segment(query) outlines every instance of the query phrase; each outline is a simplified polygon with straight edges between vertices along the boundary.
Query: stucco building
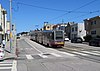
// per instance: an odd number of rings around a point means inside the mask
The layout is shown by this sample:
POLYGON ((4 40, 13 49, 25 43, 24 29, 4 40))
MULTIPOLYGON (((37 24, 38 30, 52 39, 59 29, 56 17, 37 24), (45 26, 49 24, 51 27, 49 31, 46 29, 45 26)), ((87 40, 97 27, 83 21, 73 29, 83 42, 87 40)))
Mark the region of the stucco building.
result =
POLYGON ((71 34, 70 35, 71 39, 75 38, 76 37, 81 37, 84 41, 84 38, 82 37, 86 36, 86 32, 84 27, 84 23, 76 23, 72 25, 71 26, 71 34))
POLYGON ((87 34, 92 36, 93 37, 100 36, 100 16, 96 16, 96 17, 89 18, 84 20, 85 27, 86 33, 87 34))

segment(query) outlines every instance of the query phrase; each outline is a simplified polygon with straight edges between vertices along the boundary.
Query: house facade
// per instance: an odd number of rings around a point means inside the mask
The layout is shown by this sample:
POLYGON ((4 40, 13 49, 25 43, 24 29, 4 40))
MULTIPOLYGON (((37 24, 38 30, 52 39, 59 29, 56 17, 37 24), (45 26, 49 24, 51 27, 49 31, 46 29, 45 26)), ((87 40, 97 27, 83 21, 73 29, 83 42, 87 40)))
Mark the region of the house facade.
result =
POLYGON ((87 35, 91 35, 93 37, 100 36, 100 16, 97 16, 92 18, 86 19, 84 21, 86 33, 87 35))
POLYGON ((44 22, 44 26, 42 30, 53 30, 53 26, 55 25, 51 24, 47 23, 49 22, 44 22))
POLYGON ((7 11, 3 8, 1 4, 0 5, 0 43, 1 43, 3 38, 4 39, 7 41, 8 39, 8 29, 10 29, 10 21, 8 25, 7 18, 7 11), (9 26, 9 27, 8 28, 8 26, 9 26))
POLYGON ((83 37, 86 36, 86 32, 84 28, 84 23, 76 23, 72 25, 71 26, 71 34, 70 35, 71 39, 75 38, 76 37, 81 37, 84 41, 83 37))

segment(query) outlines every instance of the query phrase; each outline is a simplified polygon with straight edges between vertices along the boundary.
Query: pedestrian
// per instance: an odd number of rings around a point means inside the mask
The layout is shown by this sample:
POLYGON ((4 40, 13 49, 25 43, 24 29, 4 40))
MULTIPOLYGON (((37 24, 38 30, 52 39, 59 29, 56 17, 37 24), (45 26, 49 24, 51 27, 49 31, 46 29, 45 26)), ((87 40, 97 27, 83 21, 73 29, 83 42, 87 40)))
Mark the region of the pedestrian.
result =
POLYGON ((5 40, 4 39, 2 40, 3 48, 5 48, 5 40))

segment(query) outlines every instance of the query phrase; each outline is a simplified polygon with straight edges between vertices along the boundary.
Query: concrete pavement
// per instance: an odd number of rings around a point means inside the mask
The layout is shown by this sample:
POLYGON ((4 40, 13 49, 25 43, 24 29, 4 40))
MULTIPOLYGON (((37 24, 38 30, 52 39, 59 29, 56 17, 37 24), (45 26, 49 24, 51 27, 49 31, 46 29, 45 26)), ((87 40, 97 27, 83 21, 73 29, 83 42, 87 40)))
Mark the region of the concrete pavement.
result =
POLYGON ((10 42, 8 42, 10 41, 6 42, 6 45, 4 51, 5 49, 5 55, 4 60, 9 59, 15 59, 17 57, 16 54, 16 47, 12 47, 10 51, 10 42))
POLYGON ((93 61, 89 59, 81 58, 78 57, 78 55, 74 56, 70 56, 70 55, 68 56, 67 54, 64 56, 65 55, 56 50, 51 48, 47 48, 43 46, 32 41, 32 42, 29 40, 24 38, 24 40, 23 39, 18 42, 19 43, 18 47, 19 45, 21 52, 19 55, 21 59, 18 60, 18 71, 100 71, 100 63, 98 62, 93 61), (48 57, 44 57, 40 55, 37 54, 39 53, 43 53, 48 57), (47 53, 48 52, 47 56, 45 53, 47 53), (28 42, 30 43, 28 44, 27 42, 28 42), (54 54, 51 53, 56 53, 54 54), (26 40, 28 41, 24 41, 26 40))

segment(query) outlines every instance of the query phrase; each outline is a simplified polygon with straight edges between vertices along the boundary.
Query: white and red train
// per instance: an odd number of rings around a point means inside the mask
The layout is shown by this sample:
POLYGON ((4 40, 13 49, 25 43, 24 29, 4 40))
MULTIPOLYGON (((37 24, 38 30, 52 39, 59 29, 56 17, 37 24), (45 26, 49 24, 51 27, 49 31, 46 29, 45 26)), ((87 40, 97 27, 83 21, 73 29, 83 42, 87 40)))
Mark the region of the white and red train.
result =
POLYGON ((45 30, 43 31, 31 31, 30 34, 30 39, 39 43, 46 45, 50 47, 60 47, 64 46, 64 31, 62 30, 45 30))

